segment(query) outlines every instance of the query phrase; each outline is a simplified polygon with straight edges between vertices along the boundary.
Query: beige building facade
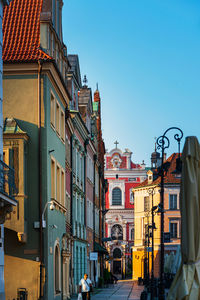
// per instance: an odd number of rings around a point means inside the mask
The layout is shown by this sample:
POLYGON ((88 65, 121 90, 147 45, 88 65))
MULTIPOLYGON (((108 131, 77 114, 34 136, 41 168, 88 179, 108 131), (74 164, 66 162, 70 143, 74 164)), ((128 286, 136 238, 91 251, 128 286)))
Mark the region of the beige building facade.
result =
MULTIPOLYGON (((137 281, 139 277, 143 278, 151 274, 152 262, 152 229, 153 227, 154 257, 154 276, 159 278, 160 258, 160 234, 161 236, 160 227, 161 227, 159 207, 160 199, 160 177, 158 174, 157 170, 149 170, 147 173, 147 179, 140 185, 134 188, 133 188, 135 208, 134 216, 135 222, 135 236, 134 245, 132 248, 132 257, 133 279, 137 281), (153 209, 153 215, 154 221, 152 224, 152 207, 153 209)), ((165 254, 169 254, 172 252, 175 254, 180 244, 180 228, 181 224, 179 200, 180 194, 180 175, 172 174, 175 169, 175 165, 177 154, 173 153, 167 160, 170 164, 164 179, 164 229, 165 235, 170 235, 170 241, 164 243, 165 254)))

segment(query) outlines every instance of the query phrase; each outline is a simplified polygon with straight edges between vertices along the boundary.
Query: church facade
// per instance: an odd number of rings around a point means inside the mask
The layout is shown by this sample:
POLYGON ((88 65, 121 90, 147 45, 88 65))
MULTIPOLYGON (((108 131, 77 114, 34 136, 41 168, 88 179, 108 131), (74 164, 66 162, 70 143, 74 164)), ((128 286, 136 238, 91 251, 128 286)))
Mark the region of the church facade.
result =
POLYGON ((106 195, 105 206, 106 210, 105 221, 105 237, 108 253, 109 251, 109 261, 107 261, 107 266, 109 270, 120 278, 124 278, 131 275, 131 249, 134 245, 134 199, 132 189, 138 185, 146 179, 146 168, 144 162, 140 164, 133 163, 131 158, 132 152, 127 148, 123 153, 117 146, 118 142, 115 142, 116 146, 113 150, 105 153, 105 179, 107 179, 108 185, 108 189, 106 195))

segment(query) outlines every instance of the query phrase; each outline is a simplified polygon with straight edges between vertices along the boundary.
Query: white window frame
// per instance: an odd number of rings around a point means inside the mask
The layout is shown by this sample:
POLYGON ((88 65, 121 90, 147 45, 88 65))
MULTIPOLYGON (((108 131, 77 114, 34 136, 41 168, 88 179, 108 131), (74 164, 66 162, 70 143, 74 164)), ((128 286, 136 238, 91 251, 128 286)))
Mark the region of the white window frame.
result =
POLYGON ((62 108, 60 108, 60 136, 63 143, 65 143, 65 114, 62 108))
POLYGON ((56 124, 56 114, 55 116, 56 112, 56 99, 55 95, 51 89, 50 96, 50 123, 52 127, 53 130, 55 130, 56 124), (53 121, 52 118, 52 107, 51 105, 53 101, 54 110, 53 113, 53 121))
POLYGON ((56 127, 56 132, 60 138, 60 105, 58 101, 56 101, 56 125, 55 129, 56 127), (57 112, 57 107, 58 109, 58 115, 57 112), (57 121, 57 116, 59 118, 57 121))
POLYGON ((134 188, 130 188, 129 191, 129 195, 130 199, 129 203, 130 201, 130 204, 134 204, 134 194, 132 190, 134 188))
MULTIPOLYGON (((178 194, 176 193, 169 193, 169 210, 177 210, 178 208, 178 194), (176 196, 176 208, 171 208, 170 203, 171 203, 170 198, 172 196, 176 196)), ((173 205, 174 203, 174 198, 173 200, 173 205)))
POLYGON ((180 221, 176 219, 171 219, 169 222, 169 226, 170 238, 173 239, 179 239, 180 237, 180 221), (177 224, 177 237, 171 237, 171 233, 170 229, 171 225, 170 227, 171 224, 177 224))
MULTIPOLYGON (((57 168, 56 170, 57 166, 57 164, 55 159, 52 155, 51 158, 51 165, 53 161, 55 169, 54 172, 54 195, 52 195, 52 189, 51 192, 51 198, 56 199, 57 192, 56 188, 57 184, 56 186, 57 179, 56 172, 57 168)), ((52 175, 51 177, 51 185, 52 183, 52 175)))

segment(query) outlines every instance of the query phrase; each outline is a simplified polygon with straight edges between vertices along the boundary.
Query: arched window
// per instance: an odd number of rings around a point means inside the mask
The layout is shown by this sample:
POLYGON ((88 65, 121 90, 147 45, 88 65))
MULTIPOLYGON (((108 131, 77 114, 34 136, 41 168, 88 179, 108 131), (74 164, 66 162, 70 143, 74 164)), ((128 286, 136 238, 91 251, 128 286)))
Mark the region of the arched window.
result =
POLYGON ((113 240, 123 240, 123 231, 122 226, 121 226, 118 224, 114 225, 111 229, 111 236, 113 240))
POLYGON ((113 258, 121 258, 122 256, 121 250, 119 248, 115 248, 113 252, 113 258))
POLYGON ((117 206, 122 205, 122 193, 120 188, 114 188, 112 191, 112 205, 116 205, 117 206))
POLYGON ((59 245, 57 242, 54 249, 54 284, 55 294, 56 294, 60 293, 61 289, 61 283, 60 285, 61 279, 61 273, 60 275, 61 270, 61 266, 60 251, 59 245))

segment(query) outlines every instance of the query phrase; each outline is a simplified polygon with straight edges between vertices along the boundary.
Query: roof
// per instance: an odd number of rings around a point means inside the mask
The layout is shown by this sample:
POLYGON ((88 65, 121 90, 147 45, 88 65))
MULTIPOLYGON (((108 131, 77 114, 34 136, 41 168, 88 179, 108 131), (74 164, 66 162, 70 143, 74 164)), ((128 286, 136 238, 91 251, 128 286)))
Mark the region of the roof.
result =
POLYGON ((68 55, 68 59, 71 67, 70 69, 72 73, 73 71, 74 76, 75 76, 78 83, 81 88, 82 84, 81 79, 80 68, 78 55, 73 54, 69 54, 71 55, 68 55))
MULTIPOLYGON (((175 174, 172 173, 176 170, 176 160, 179 156, 179 153, 173 153, 165 162, 166 164, 166 162, 170 163, 168 170, 164 177, 164 184, 180 184, 181 177, 180 179, 178 176, 177 178, 175 174)), ((154 170, 152 170, 154 174, 154 180, 150 183, 148 183, 148 179, 147 179, 135 188, 149 187, 147 186, 158 185, 161 183, 161 176, 158 175, 158 169, 154 170)))
POLYGON ((3 133, 8 134, 6 133, 15 134, 25 134, 27 133, 23 131, 19 126, 17 122, 14 118, 6 118, 4 121, 3 133))
POLYGON ((42 8, 43 0, 12 0, 9 6, 4 7, 3 26, 3 62, 32 62, 40 60, 38 59, 49 60, 53 60, 53 58, 44 52, 40 47, 40 16, 42 8))

